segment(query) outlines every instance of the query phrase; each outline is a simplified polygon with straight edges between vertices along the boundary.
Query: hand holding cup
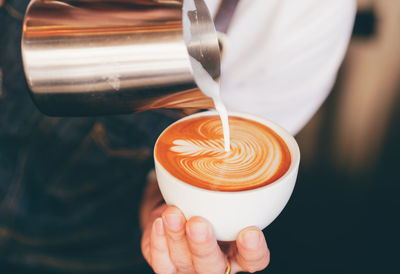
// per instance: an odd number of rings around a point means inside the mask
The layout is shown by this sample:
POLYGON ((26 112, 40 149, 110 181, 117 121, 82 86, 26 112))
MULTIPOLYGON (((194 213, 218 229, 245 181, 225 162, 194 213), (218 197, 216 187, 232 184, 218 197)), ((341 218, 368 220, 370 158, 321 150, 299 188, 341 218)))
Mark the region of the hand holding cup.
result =
POLYGON ((193 217, 187 221, 179 209, 175 207, 164 204, 153 210, 151 219, 144 230, 142 241, 142 252, 147 261, 156 273, 222 273, 255 272, 263 269, 269 264, 269 251, 263 234, 257 227, 249 227, 240 232, 236 241, 230 242, 217 243, 211 224, 203 218, 199 217, 193 217), (228 268, 229 263, 230 272, 228 268))

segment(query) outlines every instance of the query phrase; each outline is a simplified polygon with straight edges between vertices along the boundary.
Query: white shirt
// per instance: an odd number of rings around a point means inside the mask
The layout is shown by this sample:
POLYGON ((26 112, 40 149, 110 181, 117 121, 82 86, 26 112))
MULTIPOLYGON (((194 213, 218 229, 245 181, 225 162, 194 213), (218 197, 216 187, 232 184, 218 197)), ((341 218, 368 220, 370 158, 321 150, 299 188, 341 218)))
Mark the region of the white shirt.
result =
MULTIPOLYGON (((315 113, 326 98, 334 83, 337 72, 345 54, 352 30, 356 9, 355 0, 240 0, 228 33, 228 41, 222 64, 221 87, 221 96, 228 110, 246 112, 261 116, 276 122, 293 134, 297 133, 315 113)), ((205 0, 212 14, 216 14, 220 0, 205 0)))

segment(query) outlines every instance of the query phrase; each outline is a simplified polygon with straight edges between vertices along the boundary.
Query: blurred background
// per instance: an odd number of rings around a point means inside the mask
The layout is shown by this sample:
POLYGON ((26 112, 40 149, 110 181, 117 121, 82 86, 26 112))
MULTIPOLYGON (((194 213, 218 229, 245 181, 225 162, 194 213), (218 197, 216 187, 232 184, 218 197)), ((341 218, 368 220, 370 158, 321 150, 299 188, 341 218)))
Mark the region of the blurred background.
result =
POLYGON ((300 172, 294 193, 287 207, 277 220, 265 230, 272 254, 270 267, 264 273, 398 273, 400 201, 399 157, 400 149, 400 0, 358 0, 358 11, 350 45, 333 91, 319 111, 297 137, 302 155, 300 172))
MULTIPOLYGON (((264 273, 398 273, 399 242, 400 184, 399 174, 400 135, 400 0, 358 0, 358 11, 350 46, 331 95, 306 127, 296 136, 302 153, 302 161, 297 184, 293 195, 287 207, 276 221, 265 230, 268 243, 271 250, 271 264, 264 273)), ((31 247, 40 246, 41 242, 35 242, 21 234, 0 227, 0 273, 65 273, 61 272, 41 272, 40 268, 33 268, 32 272, 16 271, 14 267, 6 263, 2 264, 1 257, 6 257, 6 252, 15 252, 14 262, 23 261, 28 264, 37 265, 49 265, 57 269, 61 266, 67 269, 87 269, 85 265, 59 261, 49 257, 19 257, 18 245, 31 247), (8 245, 3 244, 7 240, 8 245)), ((15 18, 22 17, 19 12, 8 7, 8 13, 13 14, 15 18)), ((2 73, 0 67, 0 99, 3 95, 1 77, 2 73)), ((95 273, 103 268, 95 268, 95 273)), ((0 7, 4 1, 0 0, 0 7)))

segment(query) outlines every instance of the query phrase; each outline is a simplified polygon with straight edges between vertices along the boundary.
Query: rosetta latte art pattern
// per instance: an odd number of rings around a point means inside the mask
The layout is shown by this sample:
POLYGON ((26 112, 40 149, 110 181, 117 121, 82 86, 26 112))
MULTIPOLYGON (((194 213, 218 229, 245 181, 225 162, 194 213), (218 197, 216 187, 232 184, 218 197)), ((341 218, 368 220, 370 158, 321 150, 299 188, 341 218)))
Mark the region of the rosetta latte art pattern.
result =
POLYGON ((283 175, 290 166, 290 154, 286 145, 281 138, 269 128, 257 122, 237 117, 229 117, 229 122, 231 133, 231 148, 229 152, 225 152, 221 123, 218 116, 205 116, 179 122, 173 125, 162 134, 156 146, 156 156, 163 167, 176 177, 185 182, 202 188, 223 191, 235 191, 251 189, 271 183, 283 175))

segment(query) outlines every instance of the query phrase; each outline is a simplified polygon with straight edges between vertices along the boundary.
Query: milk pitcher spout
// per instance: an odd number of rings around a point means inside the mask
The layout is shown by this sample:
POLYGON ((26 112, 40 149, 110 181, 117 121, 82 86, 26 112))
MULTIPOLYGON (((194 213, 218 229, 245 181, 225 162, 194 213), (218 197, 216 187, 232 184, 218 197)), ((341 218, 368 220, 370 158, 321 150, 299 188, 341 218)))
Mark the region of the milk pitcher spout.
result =
POLYGON ((121 114, 157 108, 213 108, 212 100, 203 94, 198 88, 201 78, 197 77, 190 60, 198 62, 215 81, 220 78, 220 55, 217 36, 211 16, 203 0, 173 0, 169 1, 151 0, 57 0, 31 0, 25 15, 21 46, 24 70, 33 100, 41 111, 52 116, 79 116, 113 114, 121 114))

